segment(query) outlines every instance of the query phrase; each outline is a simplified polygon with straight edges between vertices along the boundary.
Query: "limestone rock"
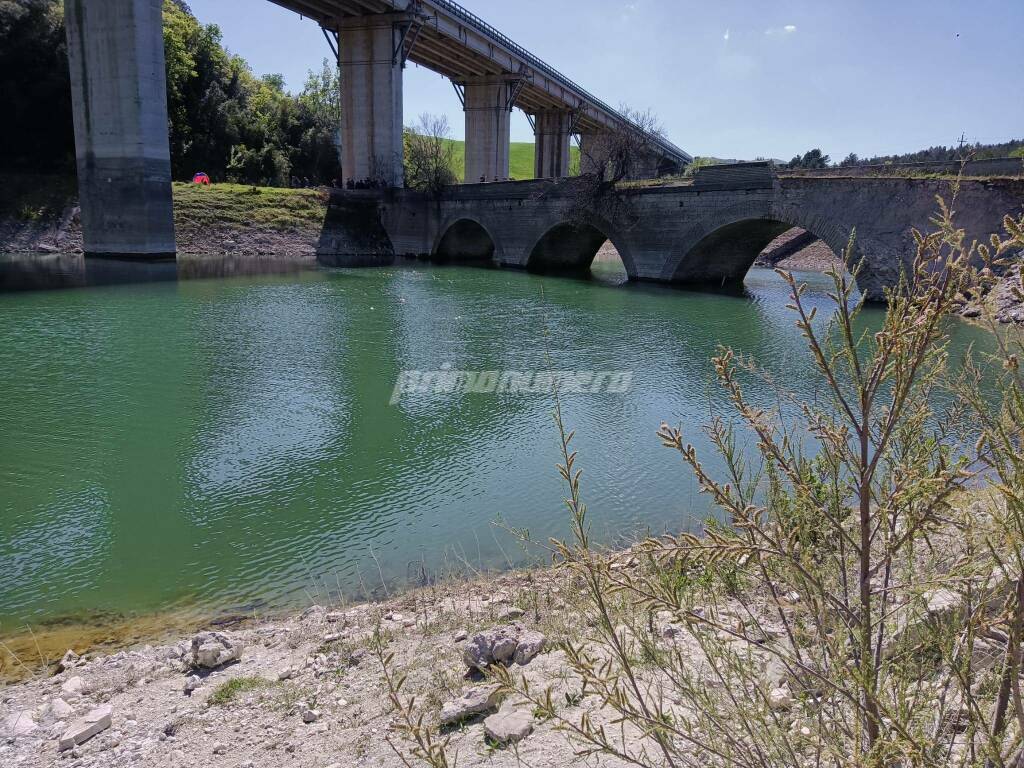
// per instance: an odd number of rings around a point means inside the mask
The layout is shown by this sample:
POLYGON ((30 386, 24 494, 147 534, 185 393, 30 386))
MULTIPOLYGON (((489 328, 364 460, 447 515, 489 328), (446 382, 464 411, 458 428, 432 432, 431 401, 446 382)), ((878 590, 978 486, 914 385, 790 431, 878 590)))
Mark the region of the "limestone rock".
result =
POLYGON ((500 701, 500 685, 485 685, 470 688, 464 691, 460 698, 444 703, 441 710, 441 725, 448 725, 456 723, 476 715, 495 709, 500 701))
POLYGON ((464 630, 458 630, 453 637, 453 642, 461 642, 467 639, 468 633, 464 630))
POLYGON ((538 631, 533 630, 529 630, 520 635, 514 656, 514 660, 516 664, 523 666, 527 664, 546 648, 546 637, 538 631))
POLYGON ((321 713, 319 710, 311 708, 307 705, 305 705, 300 708, 299 713, 304 723, 310 724, 318 721, 321 717, 321 713))
POLYGON ((223 633, 217 632, 202 632, 193 637, 191 645, 191 660, 194 667, 212 669, 241 659, 244 646, 241 642, 223 633))
POLYGON ((297 671, 294 666, 287 666, 278 673, 277 679, 280 681, 284 681, 292 678, 296 675, 297 671))
POLYGON ((497 636, 491 646, 490 651, 493 661, 504 664, 509 664, 514 657, 518 644, 517 636, 513 635, 511 636, 497 636))
POLYGON ((944 588, 938 588, 925 592, 923 596, 926 602, 928 612, 933 615, 940 615, 952 612, 960 603, 960 599, 958 595, 951 590, 944 588))
POLYGON ((492 741, 502 745, 522 741, 532 732, 534 723, 532 715, 524 709, 503 708, 496 713, 484 719, 484 727, 485 735, 492 741))
POLYGON ((485 670, 489 666, 495 664, 510 665, 514 661, 520 664, 526 664, 536 656, 546 646, 546 639, 542 633, 525 629, 520 623, 498 627, 475 634, 468 641, 463 654, 464 663, 471 669, 485 670))
POLYGON ((14 712, 4 719, 1 735, 15 738, 26 735, 36 730, 37 726, 30 710, 24 710, 22 711, 14 712))
POLYGON ((499 621, 511 621, 522 617, 526 614, 522 609, 514 607, 510 607, 497 616, 499 621))
POLYGON ((186 680, 183 687, 183 692, 189 695, 203 685, 203 680, 197 675, 190 675, 186 680))
POLYGON ((63 693, 71 696, 81 694, 84 688, 84 682, 82 678, 78 676, 73 676, 64 682, 61 687, 63 693))
POLYGON ((68 703, 61 698, 54 698, 49 704, 49 712, 56 720, 63 720, 73 714, 74 710, 68 703))
POLYGON ((60 738, 59 743, 60 750, 67 750, 83 743, 111 726, 112 718, 112 707, 108 703, 95 708, 83 717, 71 723, 60 738))
POLYGON ((792 697, 788 689, 784 687, 779 687, 771 690, 768 695, 768 702, 771 709, 778 711, 784 711, 790 709, 793 702, 792 697))

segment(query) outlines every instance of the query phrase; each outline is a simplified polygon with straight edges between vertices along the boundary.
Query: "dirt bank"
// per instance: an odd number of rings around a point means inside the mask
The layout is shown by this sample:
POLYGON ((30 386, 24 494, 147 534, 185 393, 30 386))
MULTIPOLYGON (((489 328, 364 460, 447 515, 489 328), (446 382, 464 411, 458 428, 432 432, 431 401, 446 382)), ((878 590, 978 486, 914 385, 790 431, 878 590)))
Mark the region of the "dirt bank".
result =
MULTIPOLYGON (((203 255, 274 255, 280 257, 310 257, 314 255, 326 211, 327 195, 323 190, 303 189, 251 188, 243 185, 221 184, 210 187, 175 182, 173 186, 175 230, 179 253, 203 255)), ((80 214, 74 180, 62 177, 3 175, 0 183, 0 252, 80 253, 82 249, 80 214)))

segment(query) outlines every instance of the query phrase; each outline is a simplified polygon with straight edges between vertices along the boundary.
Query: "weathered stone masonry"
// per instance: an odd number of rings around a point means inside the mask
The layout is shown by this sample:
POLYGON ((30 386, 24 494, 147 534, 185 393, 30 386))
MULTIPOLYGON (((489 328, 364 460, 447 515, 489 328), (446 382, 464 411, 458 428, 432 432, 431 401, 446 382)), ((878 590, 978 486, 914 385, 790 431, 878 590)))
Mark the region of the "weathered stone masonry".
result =
MULTIPOLYGON (((855 230, 854 260, 863 263, 857 282, 871 300, 884 299, 884 288, 894 286, 916 252, 911 228, 928 229, 930 216, 937 210, 935 195, 951 196, 949 181, 908 179, 777 178, 767 188, 703 190, 696 186, 651 187, 624 192, 629 222, 607 222, 594 215, 583 225, 573 213, 572 180, 465 185, 436 200, 405 189, 378 193, 336 192, 318 251, 323 260, 337 264, 389 263, 398 255, 480 258, 501 266, 537 269, 588 266, 606 238, 616 246, 631 280, 719 286, 740 282, 762 249, 776 236, 791 227, 803 227, 818 236, 840 255, 855 230), (351 231, 375 230, 374 247, 368 251, 352 245, 351 231), (360 217, 343 215, 353 204, 358 195, 360 217)), ((957 224, 965 229, 968 237, 987 241, 989 234, 1001 230, 1003 215, 1024 209, 1024 179, 998 179, 987 181, 964 181, 955 207, 957 224)))

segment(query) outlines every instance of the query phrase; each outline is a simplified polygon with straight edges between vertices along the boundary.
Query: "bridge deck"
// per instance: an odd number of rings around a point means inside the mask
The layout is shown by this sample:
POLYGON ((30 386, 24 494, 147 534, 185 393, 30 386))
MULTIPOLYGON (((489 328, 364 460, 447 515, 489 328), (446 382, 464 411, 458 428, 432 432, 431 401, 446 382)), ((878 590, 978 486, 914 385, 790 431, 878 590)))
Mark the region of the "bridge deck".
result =
MULTIPOLYGON (((507 77, 511 74, 523 77, 523 85, 516 95, 515 105, 531 115, 546 109, 579 110, 577 131, 600 131, 623 124, 624 118, 620 113, 459 5, 449 0, 422 0, 419 4, 428 18, 416 34, 408 59, 457 82, 470 77, 507 77)), ((341 19, 361 15, 411 10, 410 0, 270 0, 277 4, 316 21, 324 28, 333 29, 341 19)), ((677 162, 691 162, 693 157, 669 141, 660 138, 656 140, 660 150, 677 162)))

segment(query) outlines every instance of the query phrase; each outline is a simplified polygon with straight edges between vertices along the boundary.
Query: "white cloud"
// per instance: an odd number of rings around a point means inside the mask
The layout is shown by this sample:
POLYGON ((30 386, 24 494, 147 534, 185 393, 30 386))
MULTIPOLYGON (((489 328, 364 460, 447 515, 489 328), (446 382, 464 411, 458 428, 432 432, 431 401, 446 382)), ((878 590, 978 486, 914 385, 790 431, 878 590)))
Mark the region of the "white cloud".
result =
POLYGON ((781 28, 766 28, 764 34, 768 36, 773 36, 779 34, 790 34, 796 32, 797 28, 794 24, 788 24, 781 28))
POLYGON ((723 40, 727 42, 730 38, 730 30, 728 29, 727 28, 723 36, 723 40))
POLYGON ((789 24, 784 26, 783 30, 787 33, 792 33, 796 31, 796 26, 791 24, 789 24))

